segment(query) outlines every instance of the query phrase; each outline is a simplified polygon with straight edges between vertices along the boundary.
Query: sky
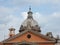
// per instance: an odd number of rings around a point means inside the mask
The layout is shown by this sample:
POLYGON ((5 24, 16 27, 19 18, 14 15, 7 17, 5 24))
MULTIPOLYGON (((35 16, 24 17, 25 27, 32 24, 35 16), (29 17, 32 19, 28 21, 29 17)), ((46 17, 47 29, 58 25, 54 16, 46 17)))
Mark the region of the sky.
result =
POLYGON ((35 19, 37 21, 40 27, 42 32, 41 33, 45 35, 47 32, 52 32, 53 36, 57 37, 55 36, 60 35, 60 0, 0 0, 0 41, 1 41, 9 37, 9 30, 8 29, 12 27, 16 29, 15 32, 16 34, 20 32, 19 31, 20 26, 22 23, 27 17, 27 12, 29 11, 29 7, 30 5, 33 13, 34 20, 35 19))

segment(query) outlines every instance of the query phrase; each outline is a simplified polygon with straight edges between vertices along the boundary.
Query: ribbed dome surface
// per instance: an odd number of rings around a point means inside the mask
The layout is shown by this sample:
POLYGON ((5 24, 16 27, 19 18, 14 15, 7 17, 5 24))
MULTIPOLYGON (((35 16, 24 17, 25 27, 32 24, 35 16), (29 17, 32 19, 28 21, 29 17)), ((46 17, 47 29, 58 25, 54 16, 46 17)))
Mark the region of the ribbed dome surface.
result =
POLYGON ((26 26, 30 24, 30 26, 35 26, 39 24, 33 19, 27 19, 20 25, 26 26))

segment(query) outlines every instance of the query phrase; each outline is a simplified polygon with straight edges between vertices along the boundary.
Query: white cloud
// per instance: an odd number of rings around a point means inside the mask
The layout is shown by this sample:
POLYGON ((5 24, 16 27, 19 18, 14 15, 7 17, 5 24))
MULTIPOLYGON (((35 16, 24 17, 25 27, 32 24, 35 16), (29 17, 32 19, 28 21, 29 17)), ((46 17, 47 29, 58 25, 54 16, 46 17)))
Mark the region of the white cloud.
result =
POLYGON ((29 4, 38 5, 40 4, 40 0, 35 1, 37 0, 23 0, 25 1, 21 0, 12 0, 12 4, 15 5, 21 5, 21 6, 29 4))
POLYGON ((6 35, 5 39, 6 38, 8 37, 9 30, 8 29, 12 26, 16 29, 16 33, 18 33, 17 29, 18 30, 19 30, 21 22, 22 22, 22 18, 20 21, 20 17, 19 19, 16 15, 13 15, 14 11, 18 8, 10 8, 4 7, 0 7, 0 36, 2 33, 2 36, 0 37, 0 41, 4 39, 4 35, 6 35))
MULTIPOLYGON (((12 9, 10 8, 5 7, 1 6, 0 7, 0 13, 12 13, 12 9)), ((0 16, 1 16, 1 15, 0 14, 0 16)))
POLYGON ((47 18, 38 12, 34 13, 33 15, 36 21, 37 20, 38 20, 40 24, 45 23, 47 23, 47 18))
POLYGON ((60 18, 60 13, 58 12, 54 12, 52 15, 52 17, 59 18, 60 18))
POLYGON ((18 5, 16 6, 20 5, 22 6, 25 5, 29 5, 27 4, 31 5, 29 4, 33 5, 37 6, 37 5, 50 3, 55 4, 60 4, 60 0, 13 0, 11 1, 13 5, 18 5))
POLYGON ((55 4, 59 4, 60 2, 60 0, 51 0, 49 1, 55 4))
MULTIPOLYGON (((7 19, 4 19, 2 20, 3 21, 5 22, 5 21, 8 21, 9 22, 3 23, 3 24, 0 24, 0 31, 1 33, 0 34, 2 34, 2 36, 0 37, 1 40, 3 40, 5 34, 6 36, 5 38, 7 38, 9 34, 9 30, 8 29, 12 26, 16 29, 16 33, 18 33, 18 31, 20 27, 20 25, 22 23, 22 19, 20 20, 21 19, 13 15, 9 15, 6 17, 7 19), (4 21, 4 20, 6 20, 4 21), (3 33, 4 33, 4 34, 3 33), (3 37, 3 38, 2 38, 3 37)), ((4 18, 4 16, 3 17, 4 18)), ((0 18, 0 19, 2 19, 0 18)))
POLYGON ((27 16, 27 12, 22 12, 21 14, 24 19, 26 19, 28 15, 27 16))

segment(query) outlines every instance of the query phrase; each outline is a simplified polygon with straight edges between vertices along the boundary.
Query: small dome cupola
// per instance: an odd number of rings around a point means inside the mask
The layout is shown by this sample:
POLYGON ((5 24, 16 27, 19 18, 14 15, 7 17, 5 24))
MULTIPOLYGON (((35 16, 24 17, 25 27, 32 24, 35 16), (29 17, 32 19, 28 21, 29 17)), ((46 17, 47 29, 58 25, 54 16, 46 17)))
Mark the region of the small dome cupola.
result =
POLYGON ((37 32, 41 32, 40 28, 37 22, 37 20, 36 22, 33 18, 33 14, 32 16, 33 12, 32 13, 31 8, 29 8, 29 10, 27 14, 28 14, 27 19, 22 23, 20 27, 19 32, 21 32, 29 29, 37 32))

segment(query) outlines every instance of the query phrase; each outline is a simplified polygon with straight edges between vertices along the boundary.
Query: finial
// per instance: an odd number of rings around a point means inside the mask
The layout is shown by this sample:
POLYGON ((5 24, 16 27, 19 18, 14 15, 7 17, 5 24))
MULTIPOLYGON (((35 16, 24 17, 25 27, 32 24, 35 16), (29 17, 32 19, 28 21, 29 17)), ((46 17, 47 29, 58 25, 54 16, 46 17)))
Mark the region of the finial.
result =
POLYGON ((29 6, 29 11, 31 11, 31 6, 29 6))

